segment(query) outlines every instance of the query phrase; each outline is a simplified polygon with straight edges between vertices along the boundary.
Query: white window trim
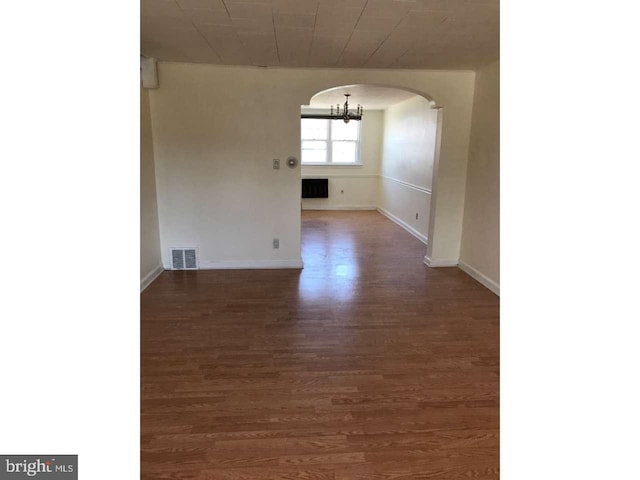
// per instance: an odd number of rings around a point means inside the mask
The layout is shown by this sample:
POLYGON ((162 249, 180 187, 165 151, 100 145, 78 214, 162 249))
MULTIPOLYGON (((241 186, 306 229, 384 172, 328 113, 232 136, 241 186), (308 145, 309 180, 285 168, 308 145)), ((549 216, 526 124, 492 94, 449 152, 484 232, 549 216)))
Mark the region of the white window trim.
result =
POLYGON ((311 139, 309 138, 301 139, 301 152, 300 157, 302 160, 302 141, 322 141, 327 143, 327 162, 301 162, 301 166, 319 166, 342 167, 361 167, 364 165, 361 160, 361 143, 362 121, 358 121, 358 133, 357 140, 334 140, 337 141, 350 141, 356 143, 356 155, 355 162, 350 163, 334 162, 332 161, 333 157, 333 153, 332 149, 333 145, 332 130, 332 120, 327 119, 328 125, 328 139, 311 139))

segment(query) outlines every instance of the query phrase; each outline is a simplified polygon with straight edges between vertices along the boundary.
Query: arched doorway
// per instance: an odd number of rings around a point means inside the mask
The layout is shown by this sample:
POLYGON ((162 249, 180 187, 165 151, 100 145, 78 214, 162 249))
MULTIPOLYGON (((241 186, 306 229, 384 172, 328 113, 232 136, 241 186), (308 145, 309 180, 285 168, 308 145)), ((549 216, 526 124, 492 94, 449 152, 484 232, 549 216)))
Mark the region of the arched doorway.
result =
POLYGON ((327 182, 326 198, 302 198, 302 210, 376 210, 399 225, 425 244, 428 256, 432 238, 440 138, 442 110, 428 94, 410 89, 377 84, 352 84, 332 87, 315 93, 301 109, 301 131, 301 174, 303 183, 318 180, 327 182), (339 121, 325 117, 343 107, 345 99, 355 112, 360 104, 364 109, 362 120, 346 129, 339 121), (356 138, 357 148, 352 146, 356 138))

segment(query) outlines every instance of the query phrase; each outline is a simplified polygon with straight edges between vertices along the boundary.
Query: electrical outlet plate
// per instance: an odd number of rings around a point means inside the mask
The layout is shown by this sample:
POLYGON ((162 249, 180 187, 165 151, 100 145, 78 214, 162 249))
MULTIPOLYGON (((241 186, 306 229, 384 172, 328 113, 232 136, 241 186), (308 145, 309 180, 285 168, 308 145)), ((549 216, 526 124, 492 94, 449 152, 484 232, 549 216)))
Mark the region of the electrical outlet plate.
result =
POLYGON ((279 249, 279 240, 278 238, 274 238, 273 241, 273 248, 275 249, 279 249))
POLYGON ((280 160, 278 159, 273 159, 273 169, 280 169, 280 160))

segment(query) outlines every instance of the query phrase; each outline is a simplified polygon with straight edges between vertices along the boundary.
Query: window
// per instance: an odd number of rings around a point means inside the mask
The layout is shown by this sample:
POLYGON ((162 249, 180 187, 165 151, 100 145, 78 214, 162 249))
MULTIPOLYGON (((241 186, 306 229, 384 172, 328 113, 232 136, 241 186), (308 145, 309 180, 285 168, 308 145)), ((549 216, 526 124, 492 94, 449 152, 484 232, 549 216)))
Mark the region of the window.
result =
POLYGON ((351 121, 346 123, 342 120, 319 119, 313 118, 302 118, 301 123, 301 130, 302 150, 301 163, 308 165, 356 165, 360 164, 358 156, 360 131, 360 121, 351 121))

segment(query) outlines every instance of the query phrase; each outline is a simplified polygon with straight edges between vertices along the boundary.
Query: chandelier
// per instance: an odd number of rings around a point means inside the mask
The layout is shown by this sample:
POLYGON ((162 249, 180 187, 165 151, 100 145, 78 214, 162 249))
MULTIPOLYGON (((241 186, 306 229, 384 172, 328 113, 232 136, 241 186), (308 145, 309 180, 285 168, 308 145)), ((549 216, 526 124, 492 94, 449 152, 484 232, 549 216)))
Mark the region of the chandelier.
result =
POLYGON ((351 120, 361 120, 363 112, 362 106, 359 103, 355 111, 350 111, 348 102, 351 95, 347 93, 343 95, 346 97, 344 104, 341 109, 340 103, 336 105, 336 109, 334 114, 334 108, 335 107, 331 106, 331 111, 329 117, 333 119, 342 119, 346 124, 351 120))
POLYGON ((337 104, 335 107, 331 105, 330 113, 323 113, 304 111, 300 114, 302 119, 319 119, 342 120, 346 123, 352 120, 361 121, 363 114, 363 107, 358 103, 356 110, 350 110, 349 103, 349 98, 352 94, 343 94, 346 98, 343 105, 337 104))

